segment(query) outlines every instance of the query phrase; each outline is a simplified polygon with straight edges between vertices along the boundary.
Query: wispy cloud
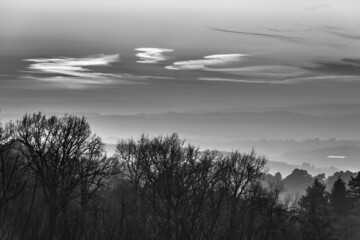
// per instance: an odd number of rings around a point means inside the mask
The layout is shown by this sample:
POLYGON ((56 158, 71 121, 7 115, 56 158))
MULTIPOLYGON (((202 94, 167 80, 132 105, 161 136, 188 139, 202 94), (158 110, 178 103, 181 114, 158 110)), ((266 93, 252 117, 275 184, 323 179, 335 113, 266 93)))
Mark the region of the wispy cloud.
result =
POLYGON ((316 10, 330 7, 332 5, 328 4, 318 4, 320 5, 316 5, 305 8, 305 10, 316 10))
MULTIPOLYGON (((349 32, 347 29, 336 26, 326 25, 319 25, 321 26, 317 26, 308 28, 293 29, 289 29, 265 28, 261 28, 264 30, 279 33, 296 33, 304 35, 304 33, 317 32, 323 32, 341 37, 355 40, 359 40, 360 36, 348 33, 343 33, 345 32, 349 32)), ((313 39, 313 40, 310 39, 300 38, 298 43, 303 43, 304 45, 323 46, 327 46, 331 47, 340 48, 349 47, 349 45, 344 43, 333 42, 321 41, 313 39)), ((264 34, 270 37, 271 36, 276 36, 273 34, 264 34)), ((275 35, 277 36, 281 36, 286 37, 285 35, 275 35)), ((311 35, 307 34, 307 35, 311 37, 312 33, 311 35)), ((289 41, 293 41, 290 38, 289 41)), ((281 40, 285 40, 287 39, 283 39, 281 40)))
POLYGON ((253 36, 269 38, 286 41, 299 44, 308 44, 308 40, 307 42, 306 39, 299 37, 288 36, 284 35, 274 34, 270 34, 254 32, 238 31, 229 30, 223 29, 218 28, 208 27, 210 29, 216 31, 228 33, 239 34, 253 36))
POLYGON ((243 54, 219 54, 215 55, 206 56, 202 59, 195 60, 181 61, 175 62, 171 65, 169 66, 164 67, 169 70, 208 70, 210 65, 211 66, 219 66, 233 63, 241 61, 247 55, 243 54))
POLYGON ((281 65, 265 65, 263 66, 255 66, 243 67, 233 68, 211 69, 205 69, 208 71, 225 72, 229 74, 236 75, 244 75, 248 77, 258 78, 275 79, 280 79, 298 76, 303 74, 307 72, 304 69, 297 67, 281 65))
POLYGON ((29 69, 35 72, 42 73, 58 74, 63 75, 75 77, 92 78, 96 78, 105 74, 93 72, 86 67, 97 66, 103 66, 108 65, 119 60, 119 55, 98 55, 94 56, 82 58, 49 58, 29 59, 25 59, 25 61, 32 62, 28 68, 29 69))
POLYGON ((309 76, 303 75, 305 76, 300 76, 291 78, 281 79, 255 79, 233 78, 221 78, 205 77, 201 77, 197 79, 200 80, 204 81, 223 82, 242 83, 255 84, 295 84, 307 82, 323 81, 342 82, 349 82, 360 81, 360 78, 355 76, 347 75, 341 75, 343 76, 335 75, 313 76, 309 76))
POLYGON ((76 89, 87 89, 100 84, 109 84, 114 82, 113 79, 107 78, 83 78, 64 76, 43 77, 27 76, 23 76, 23 78, 36 80, 40 82, 44 82, 52 84, 50 85, 44 86, 42 87, 46 89, 49 88, 57 88, 76 89))
POLYGON ((305 82, 311 82, 322 81, 327 83, 330 82, 339 82, 344 83, 349 82, 360 82, 360 77, 352 75, 314 75, 312 76, 307 76, 291 78, 283 80, 285 84, 286 83, 289 84, 293 84, 305 82))
POLYGON ((343 59, 343 63, 344 62, 356 65, 360 67, 360 59, 343 59))
POLYGON ((360 35, 350 34, 344 33, 333 31, 327 31, 328 33, 341 37, 354 40, 358 40, 356 41, 360 40, 360 35))
POLYGON ((305 67, 303 68, 307 70, 313 72, 325 74, 340 75, 350 75, 360 77, 360 66, 359 68, 360 60, 358 59, 342 59, 341 61, 335 62, 319 62, 315 63, 315 66, 311 67, 305 67))
POLYGON ((120 73, 111 68, 106 72, 93 71, 90 67, 109 66, 113 63, 120 61, 120 57, 118 54, 112 55, 106 55, 102 54, 93 56, 77 58, 62 57, 54 58, 39 58, 25 59, 26 62, 30 62, 30 64, 24 72, 25 74, 20 77, 23 79, 28 79, 49 83, 48 85, 42 85, 43 88, 87 89, 101 85, 115 86, 125 84, 148 84, 149 80, 153 81, 157 80, 176 79, 171 76, 163 76, 147 75, 127 73, 120 73))
MULTIPOLYGON (((173 77, 153 76, 143 75, 121 74, 102 74, 97 78, 85 78, 66 76, 54 76, 42 77, 31 75, 24 75, 20 77, 23 79, 28 79, 35 80, 39 82, 50 83, 46 85, 41 85, 41 88, 46 89, 52 89, 57 88, 64 89, 77 89, 75 90, 84 89, 88 89, 98 87, 102 85, 106 88, 110 87, 110 88, 118 86, 125 84, 148 84, 150 80, 159 80, 174 79, 173 77)), ((40 85, 36 85, 37 90, 40 85)))
POLYGON ((218 81, 216 80, 225 81, 239 82, 260 83, 285 83, 284 79, 296 78, 300 76, 304 76, 308 71, 300 67, 283 65, 268 65, 238 66, 250 55, 242 54, 220 54, 216 55, 205 56, 203 59, 174 62, 172 65, 164 67, 169 70, 178 70, 197 71, 198 79, 210 81, 218 81))
POLYGON ((118 61, 120 58, 118 54, 112 55, 105 55, 101 54, 101 55, 92 56, 80 58, 70 58, 66 57, 56 58, 41 58, 27 59, 23 60, 31 63, 28 67, 28 73, 41 74, 40 76, 25 76, 25 78, 31 78, 47 82, 54 83, 58 86, 69 88, 75 88, 77 89, 86 88, 90 85, 99 84, 105 84, 113 82, 114 78, 124 77, 124 74, 116 74, 96 72, 90 70, 89 67, 100 66, 106 66, 118 61))
MULTIPOLYGON (((295 33, 314 32, 319 31, 346 38, 351 39, 358 40, 360 39, 360 35, 353 34, 349 29, 342 27, 330 25, 318 25, 320 26, 315 26, 307 28, 293 29, 287 29, 267 28, 263 28, 261 29, 273 32, 284 33, 291 32, 295 33)), ((313 42, 311 43, 315 43, 317 42, 313 42)), ((321 43, 325 43, 327 42, 323 42, 321 43)))
POLYGON ((283 33, 290 32, 296 32, 294 33, 301 32, 309 31, 307 30, 290 29, 279 29, 271 27, 265 27, 260 29, 273 32, 283 33))
POLYGON ((141 63, 157 63, 161 61, 166 61, 164 60, 170 59, 162 54, 162 53, 169 52, 173 52, 173 50, 172 49, 156 48, 136 48, 135 50, 141 52, 136 54, 137 57, 141 59, 140 60, 136 62, 141 63))
POLYGON ((201 77, 197 79, 200 80, 204 81, 219 82, 225 82, 242 83, 252 83, 259 84, 270 83, 272 82, 261 80, 256 80, 242 79, 228 78, 224 78, 206 77, 201 77))

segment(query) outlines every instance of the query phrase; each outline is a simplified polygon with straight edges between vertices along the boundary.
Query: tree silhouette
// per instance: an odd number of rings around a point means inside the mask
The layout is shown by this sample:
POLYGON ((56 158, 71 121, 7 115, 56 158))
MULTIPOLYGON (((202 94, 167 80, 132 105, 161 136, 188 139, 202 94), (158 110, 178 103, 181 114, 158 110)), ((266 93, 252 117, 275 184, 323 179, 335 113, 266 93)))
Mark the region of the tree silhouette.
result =
POLYGON ((63 225, 72 226, 67 216, 69 205, 71 201, 79 200, 82 214, 87 203, 87 197, 92 195, 98 188, 101 184, 109 169, 110 163, 107 158, 103 156, 104 146, 100 138, 92 134, 89 125, 85 119, 67 115, 63 118, 59 118, 55 116, 47 117, 38 112, 38 114, 26 115, 14 125, 14 138, 21 144, 18 149, 26 159, 29 166, 39 180, 48 210, 46 221, 47 227, 47 234, 46 238, 51 240, 60 237, 61 234, 71 234, 64 229, 61 229, 63 225))
POLYGON ((18 196, 25 187, 25 182, 23 176, 26 170, 23 158, 14 150, 15 142, 11 140, 9 135, 0 127, 0 214, 7 203, 18 196))
POLYGON ((341 216, 345 216, 348 214, 349 208, 349 202, 347 196, 346 184, 345 183, 340 177, 338 177, 333 186, 330 196, 330 201, 332 209, 332 210, 336 215, 341 216))
POLYGON ((295 195, 300 194, 300 195, 305 194, 307 187, 308 187, 313 183, 314 179, 306 170, 296 168, 296 169, 293 170, 291 174, 286 177, 283 181, 284 187, 287 192, 287 193, 295 195))
POLYGON ((306 189, 306 195, 302 196, 299 202, 299 205, 301 209, 299 218, 300 216, 302 238, 308 240, 318 240, 333 239, 333 232, 332 221, 329 214, 329 209, 330 207, 328 194, 325 190, 326 186, 324 184, 320 183, 318 179, 315 179, 314 183, 306 189))
POLYGON ((26 165, 22 156, 15 150, 16 142, 12 140, 10 135, 8 131, 0 126, 0 239, 12 239, 14 232, 17 228, 16 224, 17 220, 17 216, 12 211, 16 205, 16 201, 25 189, 27 181, 26 180, 26 165))
POLYGON ((356 177, 351 177, 348 184, 349 188, 349 196, 351 200, 353 205, 360 199, 360 173, 359 171, 356 177))
POLYGON ((120 162, 124 176, 129 182, 134 194, 128 208, 132 209, 133 215, 131 221, 144 224, 140 229, 148 235, 154 235, 158 239, 211 239, 218 218, 222 196, 218 191, 219 181, 224 167, 220 164, 216 164, 215 160, 223 156, 217 151, 207 151, 201 154, 196 147, 190 145, 185 146, 184 141, 175 134, 170 135, 172 136, 149 138, 143 135, 137 142, 130 140, 119 142, 117 146, 117 157, 120 162), (151 221, 142 221, 148 219, 151 221))
POLYGON ((144 236, 153 236, 157 239, 183 240, 181 239, 236 239, 247 236, 252 239, 260 239, 265 236, 269 236, 274 223, 274 215, 277 208, 277 191, 267 191, 260 185, 264 172, 266 158, 257 156, 254 152, 243 154, 239 152, 234 152, 224 155, 216 151, 207 151, 201 152, 195 147, 191 145, 184 145, 184 141, 175 134, 170 136, 150 138, 143 136, 137 141, 132 140, 120 141, 117 147, 117 157, 122 167, 122 173, 132 187, 134 197, 127 207, 133 215, 131 222, 142 223, 138 232, 145 232, 144 236), (263 215, 258 212, 268 213, 263 215))
MULTIPOLYGON (((313 177, 304 170, 296 169, 283 180, 281 174, 266 174, 266 158, 258 155, 253 151, 249 153, 232 152, 226 153, 213 150, 200 151, 196 146, 188 145, 174 133, 168 136, 150 137, 143 135, 138 140, 126 139, 118 142, 115 156, 108 158, 104 153, 104 145, 99 137, 93 135, 86 119, 67 115, 63 117, 45 116, 40 113, 24 116, 21 120, 0 130, 0 240, 10 240, 14 239, 87 240, 105 239, 110 240, 229 240, 233 239, 254 240, 301 240, 345 239, 360 239, 359 223, 360 195, 360 176, 352 177, 349 185, 350 195, 346 194, 345 182, 337 174, 330 194, 325 191, 325 175, 321 174, 313 177), (289 189, 306 192, 297 204, 290 205, 278 199, 284 186, 289 189), (355 204, 350 210, 346 204, 350 196, 355 204), (334 215, 338 221, 333 221, 334 215)), ((346 172, 349 178, 354 173, 346 172)))

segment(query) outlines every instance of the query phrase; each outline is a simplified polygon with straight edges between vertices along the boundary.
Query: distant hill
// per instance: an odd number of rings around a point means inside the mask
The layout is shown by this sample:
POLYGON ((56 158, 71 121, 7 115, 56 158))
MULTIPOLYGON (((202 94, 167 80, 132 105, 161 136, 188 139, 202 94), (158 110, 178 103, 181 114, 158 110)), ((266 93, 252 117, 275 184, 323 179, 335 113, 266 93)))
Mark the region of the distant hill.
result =
MULTIPOLYGON (((303 169, 310 173, 308 174, 316 175, 321 173, 325 173, 328 177, 329 176, 340 170, 333 167, 328 167, 320 168, 313 165, 307 164, 309 163, 297 164, 291 164, 284 162, 268 160, 267 165, 268 170, 270 174, 274 174, 278 172, 280 172, 283 176, 287 176, 295 169, 303 169)), ((107 144, 105 145, 105 149, 106 151, 108 156, 113 156, 115 152, 116 148, 116 144, 107 144)), ((262 152, 257 151, 260 153, 262 152)))
POLYGON ((331 175, 340 170, 336 168, 331 166, 329 167, 323 167, 323 168, 308 164, 309 163, 297 164, 291 164, 284 162, 273 161, 269 160, 267 164, 269 171, 270 174, 274 174, 277 172, 279 172, 285 177, 291 174, 291 172, 295 169, 301 169, 306 170, 309 174, 316 175, 324 173, 327 177, 331 175))
MULTIPOLYGON (((324 139, 345 139, 360 140, 360 106, 356 105, 315 105, 313 106, 299 106, 268 108, 242 107, 225 109, 197 110, 185 112, 146 113, 127 115, 105 115, 97 113, 75 113, 75 115, 87 117, 94 131, 99 135, 107 142, 115 142, 120 138, 136 137, 143 133, 147 133, 151 135, 168 134, 176 131, 179 135, 191 140, 201 142, 207 142, 226 143, 238 141, 281 140, 285 140, 324 139)), ((5 122, 11 119, 20 119, 24 114, 16 113, 8 113, 0 112, 0 117, 1 121, 5 122)), ((63 113, 45 113, 49 114, 63 115, 63 113)))
MULTIPOLYGON (((185 138, 188 142, 198 146, 203 150, 208 149, 217 149, 223 151, 239 150, 244 151, 249 151, 253 148, 260 154, 267 156, 273 162, 282 162, 290 165, 273 164, 273 170, 277 168, 288 173, 293 166, 303 166, 303 163, 308 163, 309 171, 317 172, 316 168, 332 171, 331 166, 341 170, 350 170, 355 171, 360 169, 360 141, 360 114, 355 105, 321 105, 317 106, 306 106, 275 108, 269 109, 245 107, 217 110, 200 110, 185 112, 146 113, 127 115, 105 115, 97 113, 74 113, 79 116, 85 116, 90 124, 93 132, 101 136, 104 142, 115 143, 122 138, 137 138, 143 133, 153 136, 170 134, 174 132, 178 133, 181 138, 185 138), (327 156, 344 156, 344 158, 331 158, 327 156), (341 110, 343 106, 345 110, 341 110)), ((2 122, 19 118, 24 114, 11 114, 0 112, 0 118, 2 122)), ((63 115, 63 113, 51 113, 49 114, 63 115)))
POLYGON ((345 139, 358 139, 360 135, 360 114, 346 115, 311 115, 282 111, 271 111, 269 112, 220 113, 182 113, 172 112, 157 114, 117 115, 102 115, 88 118, 94 130, 100 134, 107 141, 109 140, 113 141, 120 137, 126 137, 137 136, 143 133, 148 133, 152 135, 166 134, 176 132, 189 139, 194 139, 204 141, 221 141, 273 139, 296 139, 319 138, 326 139, 330 138, 345 139))
POLYGON ((304 105, 292 106, 274 107, 270 108, 258 107, 239 107, 233 108, 215 109, 217 110, 211 109, 202 109, 191 111, 189 112, 193 113, 212 113, 216 112, 221 113, 232 113, 255 112, 278 111, 285 111, 304 114, 313 115, 345 115, 360 114, 360 104, 323 104, 321 105, 304 105))
POLYGON ((347 170, 351 169, 355 170, 360 170, 360 146, 342 145, 344 146, 329 147, 316 149, 308 151, 303 150, 286 152, 276 158, 279 161, 283 161, 287 162, 290 158, 292 162, 299 163, 308 162, 306 163, 314 164, 319 167, 324 167, 333 166, 343 170, 347 170))

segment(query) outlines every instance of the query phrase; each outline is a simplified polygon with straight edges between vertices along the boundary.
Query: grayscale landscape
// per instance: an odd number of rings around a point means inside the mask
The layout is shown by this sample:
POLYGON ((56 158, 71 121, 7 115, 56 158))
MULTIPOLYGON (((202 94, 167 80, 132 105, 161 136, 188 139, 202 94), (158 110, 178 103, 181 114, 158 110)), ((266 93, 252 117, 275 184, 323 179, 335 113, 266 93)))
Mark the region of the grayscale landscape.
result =
POLYGON ((335 239, 344 240, 360 239, 360 47, 360 3, 356 0, 206 0, 0 0, 0 239, 8 240, 37 239, 178 240, 286 239, 305 240, 335 239))

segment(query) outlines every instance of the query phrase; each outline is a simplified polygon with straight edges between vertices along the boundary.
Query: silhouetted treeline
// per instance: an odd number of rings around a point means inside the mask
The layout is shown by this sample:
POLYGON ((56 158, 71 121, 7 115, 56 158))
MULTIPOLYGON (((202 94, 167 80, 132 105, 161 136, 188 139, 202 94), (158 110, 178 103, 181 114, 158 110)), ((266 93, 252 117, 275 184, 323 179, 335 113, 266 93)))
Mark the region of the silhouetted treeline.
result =
POLYGON ((302 195, 306 194, 306 189, 317 179, 322 183, 326 185, 326 191, 331 192, 333 186, 336 180, 340 177, 346 184, 346 188, 348 189, 348 183, 352 177, 356 177, 358 173, 349 171, 343 172, 345 171, 336 172, 332 175, 326 177, 325 174, 318 174, 313 176, 303 169, 294 169, 291 174, 290 174, 283 179, 280 177, 284 186, 285 191, 281 194, 281 198, 287 197, 292 199, 293 201, 297 199, 302 195))
POLYGON ((60 118, 53 116, 48 117, 40 113, 26 116, 14 123, 8 123, 0 129, 0 239, 9 240, 15 239, 78 240, 89 239, 122 240, 221 240, 242 239, 246 240, 301 239, 359 239, 360 209, 360 175, 350 177, 348 188, 345 182, 338 176, 329 193, 320 178, 311 179, 312 185, 306 189, 306 194, 292 204, 278 199, 284 188, 280 173, 273 176, 266 174, 266 158, 258 155, 254 152, 246 153, 234 152, 225 155, 217 151, 200 151, 196 146, 188 145, 175 134, 150 138, 144 135, 136 140, 132 139, 122 140, 118 142, 115 156, 105 156, 104 145, 100 138, 92 134, 90 127, 85 119, 69 115, 60 118))

